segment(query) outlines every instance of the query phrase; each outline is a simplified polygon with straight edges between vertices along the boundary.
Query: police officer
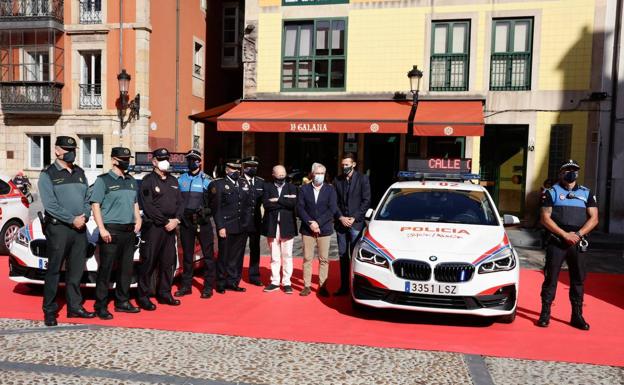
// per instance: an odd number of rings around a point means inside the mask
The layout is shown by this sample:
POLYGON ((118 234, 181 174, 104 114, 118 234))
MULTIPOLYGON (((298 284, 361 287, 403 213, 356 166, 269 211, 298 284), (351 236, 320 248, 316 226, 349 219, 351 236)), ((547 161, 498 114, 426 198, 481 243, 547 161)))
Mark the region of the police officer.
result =
POLYGON ((42 171, 38 184, 39 191, 45 211, 44 232, 47 241, 46 252, 48 263, 44 281, 43 306, 45 326, 56 326, 58 307, 56 298, 61 266, 65 257, 66 275, 65 273, 67 311, 67 317, 92 318, 96 315, 83 309, 80 283, 84 268, 87 254, 87 246, 86 223, 90 215, 90 208, 88 196, 88 183, 83 170, 74 164, 76 156, 76 142, 74 138, 67 136, 58 136, 55 142, 56 161, 42 171))
POLYGON ((246 231, 252 218, 249 213, 253 207, 254 195, 244 177, 240 177, 241 164, 239 159, 226 161, 226 177, 213 181, 211 189, 215 225, 217 230, 219 255, 217 263, 217 293, 224 294, 226 289, 242 293, 247 290, 239 286, 240 281, 239 266, 241 266, 245 251, 246 231))
MULTIPOLYGON (((250 257, 248 274, 250 283, 257 286, 263 286, 260 276, 260 233, 262 226, 262 218, 261 207, 263 200, 265 180, 256 175, 259 164, 259 159, 256 155, 242 159, 243 172, 253 194, 254 201, 250 213, 252 218, 246 231, 249 242, 250 257)), ((239 276, 242 276, 243 265, 242 260, 239 269, 239 276)))
POLYGON ((589 189, 577 183, 580 166, 575 160, 568 160, 561 165, 559 173, 559 181, 543 193, 542 199, 541 222, 550 235, 546 251, 545 276, 541 291, 542 307, 537 325, 541 327, 547 327, 549 323, 551 304, 555 296, 558 279, 563 261, 567 262, 570 278, 570 285, 569 296, 572 306, 571 325, 582 330, 589 330, 589 325, 582 316, 583 297, 584 291, 583 283, 586 275, 584 254, 580 253, 587 246, 586 235, 593 230, 598 223, 598 211, 595 197, 589 189))
POLYGON ((140 190, 145 218, 142 233, 144 242, 141 246, 141 256, 142 262, 138 269, 138 294, 137 303, 141 308, 151 311, 156 309, 156 305, 149 300, 152 276, 158 264, 158 286, 156 295, 158 303, 176 306, 180 305, 180 301, 171 295, 172 280, 176 262, 177 252, 175 245, 176 227, 180 224, 184 209, 183 200, 179 188, 177 179, 168 173, 170 153, 166 148, 159 148, 152 153, 153 171, 143 178, 140 190))
POLYGON ((212 225, 210 218, 210 207, 207 198, 209 189, 212 179, 201 170, 201 153, 196 150, 191 150, 185 155, 189 170, 178 178, 178 183, 184 200, 184 211, 180 233, 180 237, 183 250, 183 272, 181 285, 174 295, 179 297, 192 293, 193 259, 195 248, 195 241, 198 237, 204 258, 204 287, 201 294, 201 298, 211 298, 215 277, 214 246, 214 237, 212 225))
POLYGON ((136 234, 140 231, 142 222, 137 199, 137 181, 126 172, 130 164, 131 153, 128 148, 120 147, 114 147, 111 151, 112 169, 107 173, 98 176, 94 185, 90 199, 94 218, 99 230, 99 261, 96 282, 94 311, 99 318, 108 321, 114 317, 108 310, 108 292, 113 264, 117 263, 117 275, 115 289, 115 312, 137 313, 141 310, 129 302, 129 292, 133 270, 134 249, 136 242, 136 234))

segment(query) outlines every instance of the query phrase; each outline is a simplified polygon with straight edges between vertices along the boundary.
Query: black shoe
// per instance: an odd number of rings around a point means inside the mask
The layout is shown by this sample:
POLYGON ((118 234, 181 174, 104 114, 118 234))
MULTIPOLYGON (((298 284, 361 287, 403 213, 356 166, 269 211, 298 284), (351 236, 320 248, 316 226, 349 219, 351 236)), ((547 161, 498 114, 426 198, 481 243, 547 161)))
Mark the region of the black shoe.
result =
POLYGON ((53 314, 44 314, 44 324, 49 327, 57 326, 58 324, 56 314, 52 313, 53 314))
POLYGON ((250 284, 257 286, 264 286, 260 280, 250 280, 250 284))
POLYGON ((341 296, 348 295, 349 293, 349 289, 347 288, 342 288, 342 287, 332 295, 337 296, 341 296))
POLYGON ((149 298, 145 297, 141 297, 137 298, 137 304, 141 309, 149 311, 153 311, 157 308, 155 304, 150 301, 149 298))
POLYGON ((237 285, 233 285, 226 287, 226 289, 231 291, 238 292, 245 292, 246 290, 246 288, 243 288, 237 285))
POLYGON ((285 294, 293 294, 293 290, 291 286, 289 285, 286 286, 285 285, 283 289, 285 294))
POLYGON ((216 290, 217 293, 220 294, 225 294, 226 291, 225 288, 221 287, 217 287, 216 290))
POLYGON ((582 330, 586 331, 590 329, 590 325, 585 321, 582 315, 582 304, 573 304, 572 307, 572 314, 571 318, 570 325, 581 330, 582 330))
POLYGON ((68 310, 67 314, 67 318, 84 318, 88 319, 93 318, 97 315, 93 312, 87 312, 84 308, 80 308, 76 310, 68 310))
POLYGON ((97 317, 103 320, 109 320, 113 319, 113 315, 105 308, 101 309, 96 310, 96 313, 97 317))
POLYGON ((539 319, 536 323, 537 326, 542 327, 546 327, 550 324, 549 323, 551 312, 551 304, 547 303, 542 303, 542 307, 539 319))
POLYGON ((325 286, 323 286, 319 289, 318 294, 319 296, 324 297, 330 297, 330 293, 329 292, 325 286))
POLYGON ((174 293, 174 296, 177 297, 181 297, 187 295, 192 294, 192 290, 191 287, 182 287, 174 293))
POLYGON ((167 297, 158 297, 157 299, 158 303, 162 304, 166 304, 172 306, 179 306, 181 303, 181 301, 177 299, 175 299, 171 296, 170 295, 167 297))
POLYGON ((140 308, 138 307, 133 306, 130 302, 125 302, 118 305, 116 303, 115 308, 115 312, 136 313, 140 312, 140 308))
POLYGON ((202 291, 200 298, 204 299, 208 299, 212 297, 213 295, 213 291, 211 290, 204 290, 206 291, 202 291))
POLYGON ((267 286, 262 290, 265 292, 272 292, 278 290, 279 290, 280 287, 277 285, 271 284, 267 286))

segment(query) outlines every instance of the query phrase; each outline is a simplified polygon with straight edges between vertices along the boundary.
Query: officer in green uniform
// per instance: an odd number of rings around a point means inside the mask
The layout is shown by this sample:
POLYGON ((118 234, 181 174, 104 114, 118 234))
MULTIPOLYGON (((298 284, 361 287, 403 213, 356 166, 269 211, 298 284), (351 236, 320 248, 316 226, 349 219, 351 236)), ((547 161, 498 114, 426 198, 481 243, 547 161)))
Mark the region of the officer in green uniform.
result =
POLYGON ((115 288, 115 312, 137 313, 141 310, 129 302, 129 292, 133 270, 133 260, 136 241, 136 234, 141 228, 142 223, 137 198, 137 182, 127 171, 132 157, 129 149, 122 147, 113 147, 111 153, 113 167, 109 172, 98 176, 94 185, 91 197, 93 216, 99 230, 99 262, 97 274, 95 294, 96 300, 94 307, 96 314, 100 319, 107 320, 112 319, 113 315, 107 310, 108 300, 108 292, 113 264, 117 262, 117 276, 115 288))
POLYGON ((66 257, 66 272, 65 276, 67 309, 67 317, 92 318, 96 315, 83 309, 80 288, 80 283, 86 261, 87 249, 86 223, 90 215, 90 208, 88 196, 88 183, 83 170, 74 164, 76 153, 76 142, 74 138, 67 136, 58 136, 55 143, 56 161, 42 171, 38 184, 39 191, 45 211, 44 232, 46 239, 46 255, 48 263, 44 281, 43 308, 45 326, 57 326, 57 319, 58 306, 56 299, 61 267, 66 257))

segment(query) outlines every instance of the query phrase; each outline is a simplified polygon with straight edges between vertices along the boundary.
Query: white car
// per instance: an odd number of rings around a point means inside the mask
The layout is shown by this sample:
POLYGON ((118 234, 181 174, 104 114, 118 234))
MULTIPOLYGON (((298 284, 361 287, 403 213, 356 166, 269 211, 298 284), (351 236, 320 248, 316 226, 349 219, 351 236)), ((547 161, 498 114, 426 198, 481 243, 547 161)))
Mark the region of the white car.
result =
POLYGON ((377 208, 368 212, 369 224, 354 249, 351 270, 353 306, 357 308, 369 307, 402 309, 442 313, 468 314, 480 316, 497 317, 500 322, 510 323, 515 319, 519 282, 519 259, 507 236, 504 225, 519 224, 518 218, 507 214, 502 220, 486 188, 460 178, 454 180, 429 180, 423 175, 403 171, 400 176, 410 178, 421 176, 421 180, 399 181, 390 186, 377 208))
MULTIPOLYGON (((44 278, 47 267, 48 261, 45 255, 46 241, 41 225, 41 219, 37 218, 29 224, 20 228, 10 246, 9 265, 9 278, 15 282, 40 285, 44 283, 44 278)), ((92 216, 87 223, 87 235, 89 243, 86 257, 86 262, 81 284, 88 287, 95 287, 99 257, 99 249, 96 245, 100 234, 92 216)), ((140 254, 139 247, 142 240, 137 236, 137 242, 135 246, 134 259, 135 268, 130 287, 137 287, 136 265, 140 262, 140 254)), ((178 243, 176 238, 176 250, 178 250, 178 258, 176 262, 175 276, 182 273, 182 252, 178 248, 178 243)), ((201 251, 196 247, 194 260, 197 267, 201 259, 201 251)), ((60 280, 63 284, 65 267, 63 263, 60 280)), ((134 177, 140 182, 143 175, 139 175, 134 177)))
POLYGON ((22 193, 13 183, 10 178, 4 175, 0 175, 0 255, 6 255, 9 251, 10 243, 17 234, 20 227, 29 222, 29 209, 30 201, 27 196, 22 193))

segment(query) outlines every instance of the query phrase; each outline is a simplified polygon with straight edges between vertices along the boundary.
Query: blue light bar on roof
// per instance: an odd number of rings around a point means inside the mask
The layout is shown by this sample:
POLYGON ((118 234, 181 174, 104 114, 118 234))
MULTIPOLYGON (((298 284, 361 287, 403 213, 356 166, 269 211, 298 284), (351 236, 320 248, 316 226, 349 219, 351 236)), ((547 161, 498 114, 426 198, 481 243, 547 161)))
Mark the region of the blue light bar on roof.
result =
POLYGON ((480 175, 472 173, 427 173, 412 171, 399 171, 397 176, 401 179, 408 180, 433 180, 456 181, 480 180, 480 175))

